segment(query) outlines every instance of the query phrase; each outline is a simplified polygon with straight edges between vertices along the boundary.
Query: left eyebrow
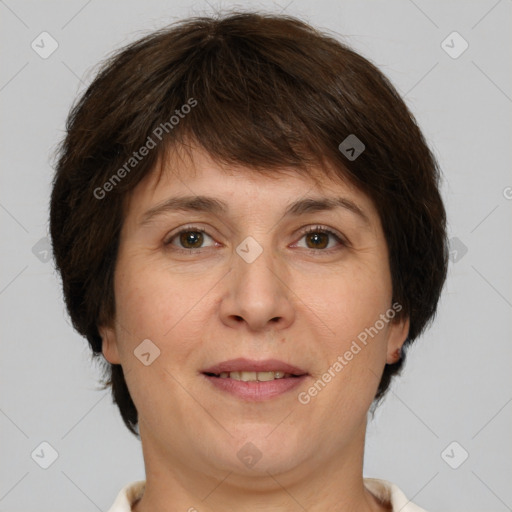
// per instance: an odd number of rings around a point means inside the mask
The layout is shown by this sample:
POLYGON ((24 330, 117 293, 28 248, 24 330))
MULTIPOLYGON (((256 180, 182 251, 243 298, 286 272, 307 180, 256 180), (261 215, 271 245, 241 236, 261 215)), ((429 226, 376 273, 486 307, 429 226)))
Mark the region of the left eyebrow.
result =
POLYGON ((323 198, 306 198, 292 203, 286 210, 284 216, 296 216, 323 211, 328 211, 340 208, 345 209, 354 214, 364 221, 367 225, 371 225, 369 218, 357 204, 350 200, 344 197, 328 198, 321 197, 323 198))
MULTIPOLYGON (((141 226, 149 224, 155 218, 165 213, 177 211, 213 213, 218 215, 227 213, 229 209, 228 204, 221 200, 213 197, 203 196, 180 196, 170 198, 150 209, 144 213, 140 222, 141 226)), ((331 210, 342 208, 357 216, 368 225, 371 224, 369 218, 360 207, 348 198, 340 197, 335 198, 319 197, 312 197, 295 201, 288 206, 284 213, 284 217, 305 215, 305 214, 331 210)))

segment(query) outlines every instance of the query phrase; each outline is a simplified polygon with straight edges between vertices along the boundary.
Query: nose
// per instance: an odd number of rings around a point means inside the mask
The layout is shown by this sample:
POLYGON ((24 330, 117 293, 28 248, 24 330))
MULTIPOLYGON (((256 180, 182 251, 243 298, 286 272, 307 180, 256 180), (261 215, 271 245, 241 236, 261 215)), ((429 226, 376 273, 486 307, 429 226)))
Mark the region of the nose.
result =
POLYGON ((228 326, 238 328, 244 328, 250 331, 272 331, 285 329, 293 323, 295 316, 295 311, 292 300, 293 293, 286 283, 290 281, 285 266, 278 261, 269 250, 264 250, 256 260, 249 263, 234 252, 232 271, 226 276, 226 292, 220 306, 221 320, 228 326))

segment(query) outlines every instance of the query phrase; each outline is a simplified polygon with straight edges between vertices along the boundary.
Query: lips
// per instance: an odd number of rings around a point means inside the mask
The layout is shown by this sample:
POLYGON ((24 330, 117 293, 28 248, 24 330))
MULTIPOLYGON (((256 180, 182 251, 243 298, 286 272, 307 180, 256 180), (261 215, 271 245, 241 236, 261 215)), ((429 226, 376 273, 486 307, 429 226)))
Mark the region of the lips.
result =
POLYGON ((301 376, 309 374, 305 370, 280 360, 274 359, 260 360, 260 361, 243 358, 238 358, 222 362, 202 370, 202 373, 212 376, 220 376, 221 373, 240 372, 280 372, 294 376, 301 376))
POLYGON ((215 392, 221 392, 223 396, 230 396, 246 402, 260 402, 293 396, 292 392, 303 386, 309 375, 305 370, 280 360, 273 359, 261 360, 252 360, 244 358, 238 358, 216 364, 207 368, 201 372, 201 376, 215 392))

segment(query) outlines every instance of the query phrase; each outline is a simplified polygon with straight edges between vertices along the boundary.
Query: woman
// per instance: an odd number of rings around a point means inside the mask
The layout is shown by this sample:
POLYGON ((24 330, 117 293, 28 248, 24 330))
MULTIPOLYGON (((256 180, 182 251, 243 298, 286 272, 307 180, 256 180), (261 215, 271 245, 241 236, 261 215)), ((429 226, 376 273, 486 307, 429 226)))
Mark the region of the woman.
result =
POLYGON ((106 382, 128 428, 141 439, 147 480, 126 485, 109 512, 256 510, 421 511, 390 481, 362 478, 363 453, 368 410, 379 402, 404 363, 404 349, 418 337, 434 315, 446 275, 447 259, 444 207, 438 189, 439 171, 415 120, 391 84, 377 68, 343 44, 294 18, 237 12, 221 18, 193 18, 148 35, 110 58, 70 114, 52 191, 50 221, 55 260, 62 277, 65 300, 74 325, 105 363, 106 382))

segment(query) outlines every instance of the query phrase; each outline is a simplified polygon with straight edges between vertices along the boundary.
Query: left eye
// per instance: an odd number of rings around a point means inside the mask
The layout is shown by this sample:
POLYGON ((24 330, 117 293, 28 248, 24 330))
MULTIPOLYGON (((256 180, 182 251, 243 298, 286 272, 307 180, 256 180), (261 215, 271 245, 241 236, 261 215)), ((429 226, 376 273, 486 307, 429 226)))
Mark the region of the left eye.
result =
POLYGON ((329 238, 333 238, 342 245, 345 245, 343 241, 337 234, 330 230, 325 228, 319 227, 314 227, 309 229, 300 237, 306 239, 307 249, 311 249, 315 250, 320 249, 329 249, 329 238))

